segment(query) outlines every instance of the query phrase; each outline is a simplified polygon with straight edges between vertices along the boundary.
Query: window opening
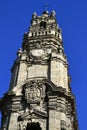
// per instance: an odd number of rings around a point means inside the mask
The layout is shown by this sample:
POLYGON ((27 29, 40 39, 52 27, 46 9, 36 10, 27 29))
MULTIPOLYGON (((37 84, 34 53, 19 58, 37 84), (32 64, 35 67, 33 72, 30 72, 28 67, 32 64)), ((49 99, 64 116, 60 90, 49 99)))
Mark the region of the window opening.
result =
POLYGON ((46 22, 42 21, 40 24, 40 29, 46 29, 46 22))
POLYGON ((33 123, 27 123, 27 125, 26 130, 42 130, 38 121, 37 123, 31 122, 33 123))
POLYGON ((47 31, 45 32, 46 34, 47 36, 47 31))

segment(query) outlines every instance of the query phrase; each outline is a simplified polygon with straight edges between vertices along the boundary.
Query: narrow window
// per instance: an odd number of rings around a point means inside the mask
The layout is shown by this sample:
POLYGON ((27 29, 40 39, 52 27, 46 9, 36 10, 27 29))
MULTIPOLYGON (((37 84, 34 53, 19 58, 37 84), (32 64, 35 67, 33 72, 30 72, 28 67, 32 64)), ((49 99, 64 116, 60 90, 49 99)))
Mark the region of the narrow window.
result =
POLYGON ((40 24, 40 29, 46 29, 46 22, 42 21, 40 24))
POLYGON ((47 36, 47 31, 45 32, 46 34, 47 36))
POLYGON ((51 33, 51 31, 48 32, 51 33))
POLYGON ((37 36, 37 32, 35 32, 35 36, 37 36))
POLYGON ((37 123, 31 122, 33 123, 27 123, 27 125, 26 130, 42 130, 38 121, 37 123))

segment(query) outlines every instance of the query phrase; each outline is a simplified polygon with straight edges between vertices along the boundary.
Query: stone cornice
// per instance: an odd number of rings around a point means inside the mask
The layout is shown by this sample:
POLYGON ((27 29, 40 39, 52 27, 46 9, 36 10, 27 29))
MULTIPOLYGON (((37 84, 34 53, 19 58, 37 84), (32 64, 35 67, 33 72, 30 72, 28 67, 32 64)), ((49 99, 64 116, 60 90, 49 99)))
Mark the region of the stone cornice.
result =
POLYGON ((52 34, 50 35, 46 35, 48 36, 44 35, 35 37, 32 37, 32 36, 28 38, 29 41, 38 40, 40 40, 41 37, 41 40, 45 39, 49 41, 49 40, 52 41, 56 41, 57 44, 58 41, 62 43, 62 40, 57 37, 56 37, 52 34))

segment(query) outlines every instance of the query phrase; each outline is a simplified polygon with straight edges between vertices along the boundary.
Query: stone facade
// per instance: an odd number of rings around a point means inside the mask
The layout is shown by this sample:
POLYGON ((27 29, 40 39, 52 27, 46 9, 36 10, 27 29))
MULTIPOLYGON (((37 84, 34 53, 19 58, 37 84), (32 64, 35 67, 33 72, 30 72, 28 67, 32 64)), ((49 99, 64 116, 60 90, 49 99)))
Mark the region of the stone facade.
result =
POLYGON ((28 32, 24 34, 23 44, 22 45, 22 49, 19 49, 17 53, 17 59, 16 59, 12 68, 12 76, 9 90, 8 91, 0 101, 0 109, 2 113, 2 123, 1 130, 36 130, 78 130, 78 123, 76 113, 75 100, 70 87, 70 77, 68 73, 68 65, 66 55, 64 54, 64 50, 62 40, 62 32, 58 25, 56 21, 55 12, 56 11, 52 11, 52 13, 47 12, 49 11, 44 11, 42 15, 38 17, 36 13, 35 12, 32 16, 31 24, 28 32))

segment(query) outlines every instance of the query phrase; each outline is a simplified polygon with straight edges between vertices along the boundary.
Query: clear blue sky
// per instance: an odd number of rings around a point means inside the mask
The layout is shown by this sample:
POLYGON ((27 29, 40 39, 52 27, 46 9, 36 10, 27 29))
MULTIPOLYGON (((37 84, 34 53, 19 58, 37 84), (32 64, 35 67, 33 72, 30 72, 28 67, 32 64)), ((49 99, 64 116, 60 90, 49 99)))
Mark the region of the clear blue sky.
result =
MULTIPOLYGON (((78 115, 78 118, 80 130, 87 130, 87 79, 87 0, 48 0, 49 8, 48 6, 48 10, 50 13, 53 9, 54 10, 56 11, 56 15, 59 26, 62 28, 63 36, 63 40, 66 56, 67 54, 69 65, 69 71, 72 78, 72 82, 71 85, 74 95, 75 93, 76 99, 76 103, 78 115)), ((10 70, 16 57, 16 53, 17 51, 21 46, 22 42, 23 34, 27 31, 30 24, 32 13, 36 11, 38 15, 42 15, 41 14, 44 10, 44 5, 46 2, 46 0, 0 0, 0 62, 0 97, 2 97, 4 93, 8 90, 11 75, 10 70)))

